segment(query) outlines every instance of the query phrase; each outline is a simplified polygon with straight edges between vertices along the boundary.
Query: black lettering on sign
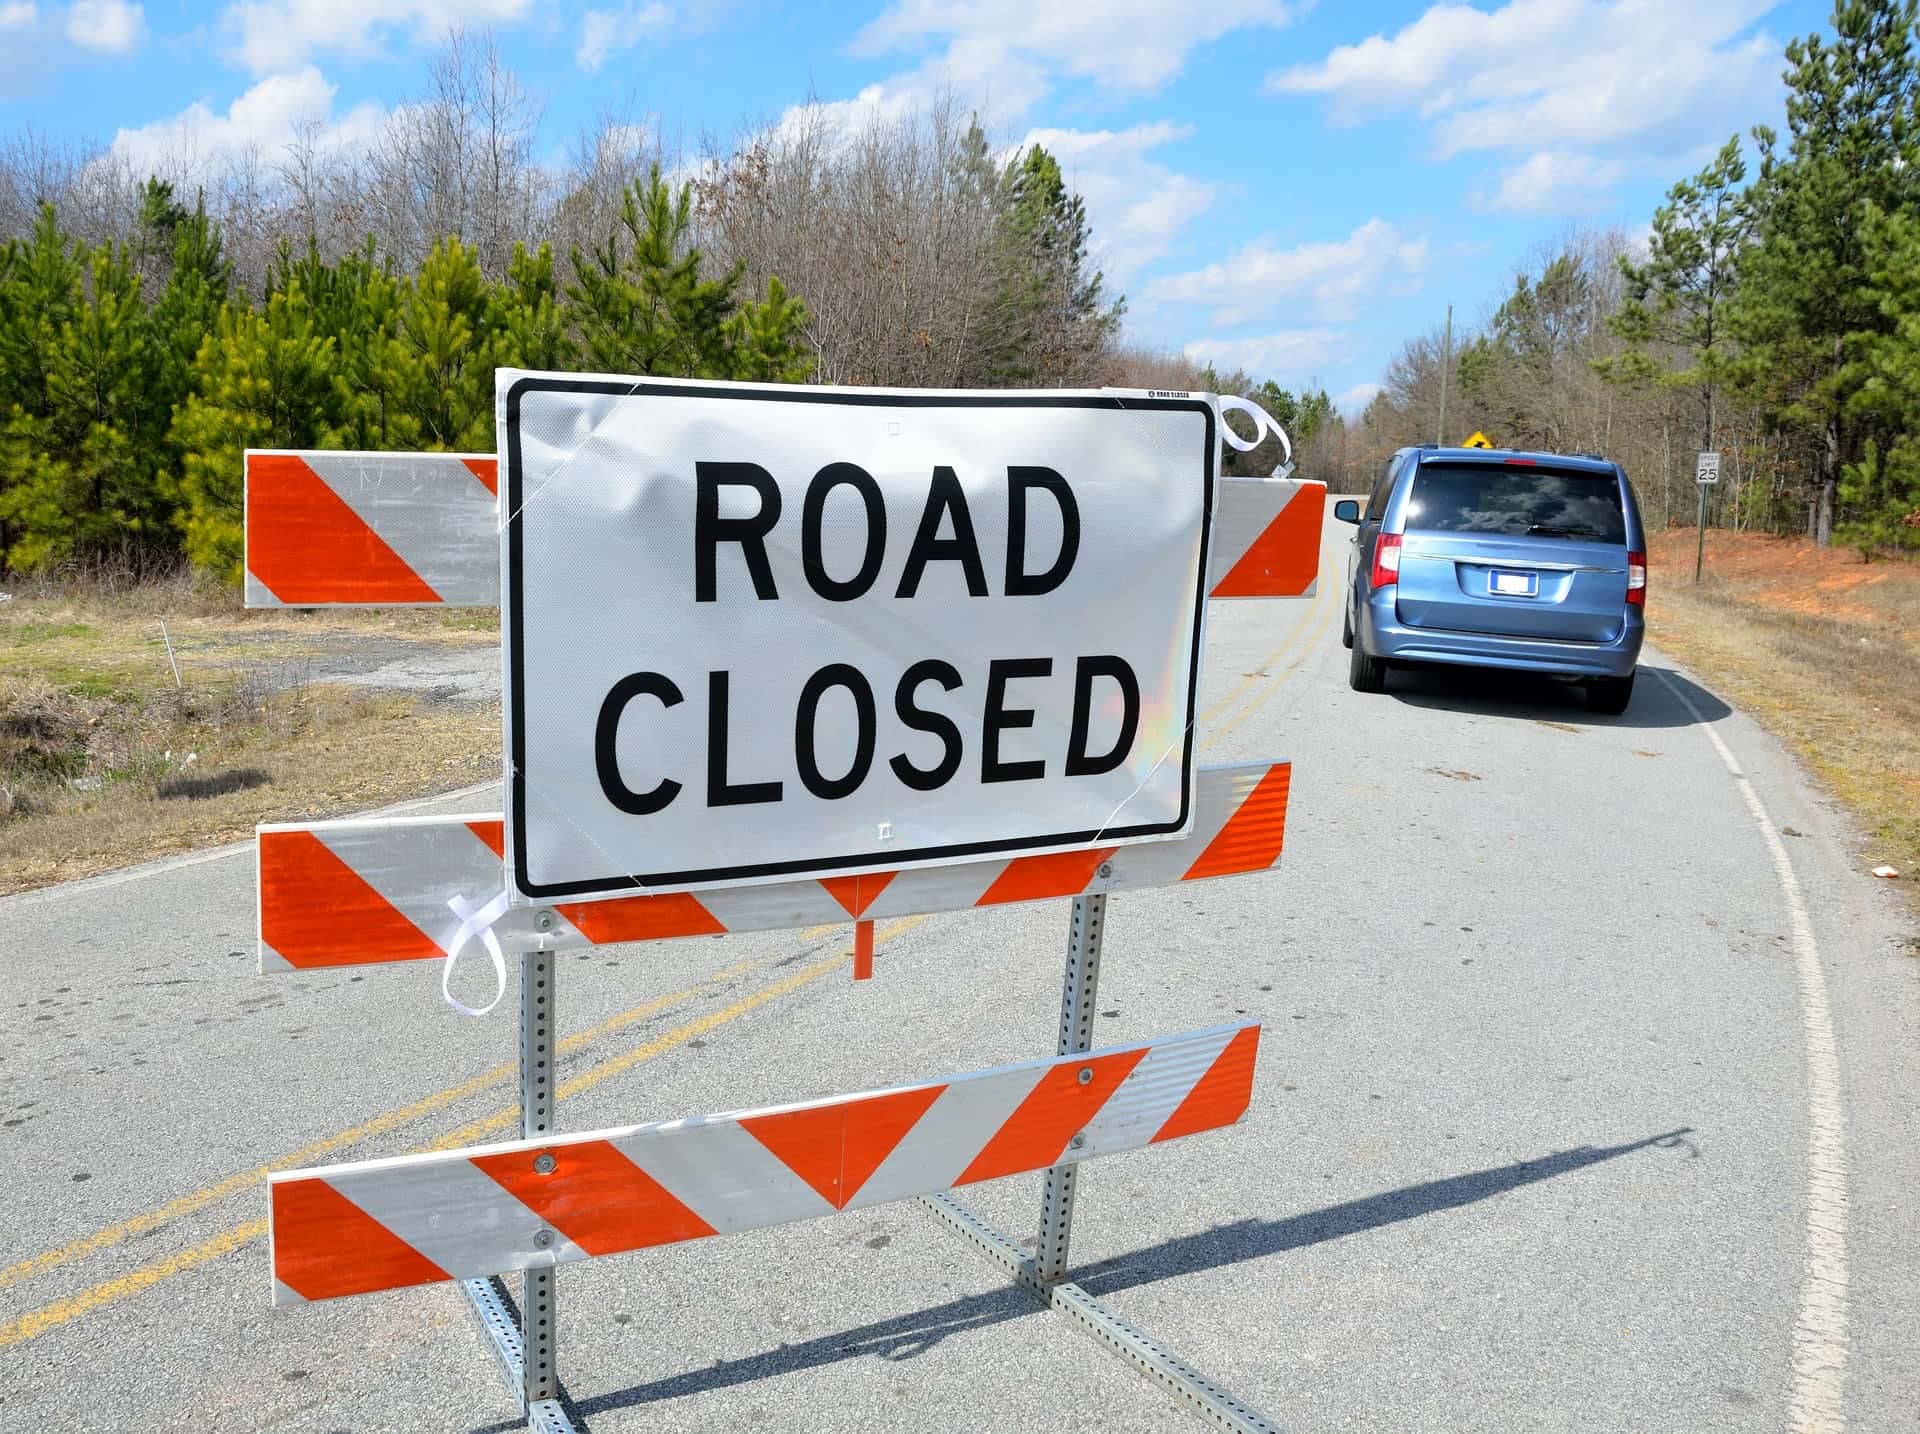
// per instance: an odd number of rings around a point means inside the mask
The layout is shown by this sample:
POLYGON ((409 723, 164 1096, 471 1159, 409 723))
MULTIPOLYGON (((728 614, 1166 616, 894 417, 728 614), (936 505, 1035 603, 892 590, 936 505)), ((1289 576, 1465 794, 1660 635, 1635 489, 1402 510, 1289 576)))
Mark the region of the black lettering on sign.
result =
POLYGON ((846 664, 831 664, 815 672, 803 687, 796 710, 795 753, 801 779, 808 792, 824 800, 837 800, 855 792, 871 770, 876 744, 876 713, 872 689, 858 669, 846 664), (855 755, 847 772, 838 778, 827 778, 819 771, 816 748, 817 714, 820 701, 827 691, 836 686, 846 689, 855 701, 857 730, 855 755))
POLYGON ((1034 709, 1006 708, 1006 685, 1011 680, 1049 676, 1052 670, 1052 658, 991 659, 982 724, 983 734, 982 783, 1039 780, 1045 776, 1045 761, 1003 762, 999 755, 1001 734, 1005 731, 1032 727, 1035 715, 1034 709))
POLYGON ((936 561, 960 561, 970 597, 987 596, 987 585, 979 548, 963 488, 951 466, 936 466, 933 471, 927 502, 906 560, 896 596, 903 599, 915 597, 926 564, 936 561), (944 514, 953 517, 954 537, 942 538, 938 534, 944 514))
POLYGON ((1130 753, 1138 727, 1140 698, 1137 679, 1130 665, 1117 655, 1090 655, 1081 657, 1077 662, 1071 730, 1064 771, 1067 776, 1100 775, 1121 765, 1130 753), (1091 719, 1093 683, 1099 677, 1109 678, 1119 687, 1123 706, 1120 731, 1109 752, 1097 757, 1090 756, 1086 751, 1091 719))
POLYGON ((684 701, 682 692, 669 678, 654 672, 635 672, 617 681, 601 705, 595 732, 595 761, 598 778, 604 794, 619 811, 639 817, 656 813, 671 803, 682 788, 680 782, 664 779, 647 793, 635 793, 626 785, 619 768, 617 752, 618 726, 629 703, 641 695, 654 697, 667 709, 684 701))
POLYGON ((835 462, 820 469, 808 487, 803 506, 802 529, 802 560, 805 579, 814 592, 831 601, 842 602, 860 598, 871 588, 880 571, 885 554, 886 512, 880 487, 868 472, 853 463, 835 462), (836 486, 851 486, 859 495, 866 512, 866 546, 861 565, 851 578, 841 582, 825 572, 822 527, 826 500, 836 486))
POLYGON ((948 692, 954 691, 962 685, 961 675, 950 663, 937 659, 927 659, 915 663, 906 670, 896 687, 895 707, 902 724, 912 730, 937 736, 941 740, 944 751, 939 763, 931 769, 922 769, 912 764, 904 753, 892 757, 889 764, 900 782, 912 790, 923 792, 934 791, 951 781, 961 766, 963 748, 961 734, 956 724, 943 714, 917 706, 916 692, 926 681, 936 681, 948 692))
POLYGON ((729 674, 723 670, 709 673, 707 806, 712 807, 778 802, 782 799, 783 785, 780 781, 734 784, 729 782, 727 743, 729 727, 728 716, 729 674))
POLYGON ((1008 596, 1042 595, 1058 588, 1065 580, 1077 556, 1080 539, 1080 516, 1070 487, 1057 471, 1044 467, 1009 466, 1008 473, 1008 536, 1005 591, 1008 596), (1025 571, 1028 495, 1037 489, 1051 495, 1060 512, 1062 527, 1061 545, 1052 566, 1042 573, 1034 574, 1025 571))
POLYGON ((775 600, 778 596, 766 550, 766 537, 780 517, 782 501, 777 483, 765 469, 754 463, 696 461, 695 568, 695 597, 698 602, 716 602, 716 548, 721 541, 739 543, 759 600, 775 600), (757 492, 761 505, 752 516, 723 518, 719 514, 719 492, 723 486, 749 487, 757 492))

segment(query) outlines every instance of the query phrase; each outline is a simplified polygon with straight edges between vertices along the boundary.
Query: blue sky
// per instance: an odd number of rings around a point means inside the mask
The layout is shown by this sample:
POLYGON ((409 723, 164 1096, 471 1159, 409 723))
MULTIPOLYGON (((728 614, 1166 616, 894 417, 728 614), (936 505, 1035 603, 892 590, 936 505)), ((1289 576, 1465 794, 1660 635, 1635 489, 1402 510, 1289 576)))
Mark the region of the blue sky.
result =
POLYGON ((668 137, 723 133, 811 101, 847 118, 908 109, 941 87, 985 108, 1000 137, 1047 143, 1087 198, 1106 271, 1129 297, 1129 337, 1294 384, 1320 382, 1350 407, 1363 401, 1402 338, 1440 323, 1449 301, 1468 326, 1483 317, 1517 263, 1576 223, 1644 227, 1665 188, 1737 130, 1781 119, 1783 43, 1827 24, 1824 0, 1482 0, 1477 4, 1118 0, 1067 7, 1034 0, 882 0, 801 8, 748 0, 243 0, 190 5, 179 0, 0 0, 0 128, 111 143, 132 157, 189 142, 206 153, 250 141, 271 150, 303 119, 325 122, 349 142, 421 88, 422 65, 450 24, 492 28, 509 61, 545 105, 544 132, 554 149, 609 108, 650 118, 668 137))

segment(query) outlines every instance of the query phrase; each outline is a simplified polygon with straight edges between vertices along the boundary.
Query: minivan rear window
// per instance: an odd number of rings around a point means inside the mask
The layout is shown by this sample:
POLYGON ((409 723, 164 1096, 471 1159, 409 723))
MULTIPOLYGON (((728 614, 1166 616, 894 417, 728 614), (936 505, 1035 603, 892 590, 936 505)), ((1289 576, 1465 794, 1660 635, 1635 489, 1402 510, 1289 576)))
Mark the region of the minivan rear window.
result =
POLYGON ((1405 530, 1545 536, 1620 544, 1625 543, 1625 522, 1619 484, 1614 475, 1531 465, 1422 463, 1416 470, 1406 509, 1405 530))

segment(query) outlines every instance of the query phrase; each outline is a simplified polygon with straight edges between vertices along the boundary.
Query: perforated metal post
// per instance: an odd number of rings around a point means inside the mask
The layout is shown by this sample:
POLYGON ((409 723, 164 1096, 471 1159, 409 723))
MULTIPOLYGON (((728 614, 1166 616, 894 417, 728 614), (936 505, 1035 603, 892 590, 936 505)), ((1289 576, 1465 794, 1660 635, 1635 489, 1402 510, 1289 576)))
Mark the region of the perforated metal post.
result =
MULTIPOLYGON (((546 950, 521 955, 520 1068, 521 1136, 527 1140, 552 1131, 554 1044, 554 954, 546 950)), ((529 1269, 524 1274, 521 1307, 523 1354, 523 1401, 531 1429, 551 1429, 557 1414, 565 1426, 557 1401, 560 1394, 554 1353, 557 1324, 554 1269, 529 1269)))
MULTIPOLYGON (((1107 897, 1103 894, 1075 898, 1072 903, 1069 948, 1063 990, 1057 1055, 1084 1052, 1090 1049, 1098 982, 1102 935, 1107 897)), ((1064 1279, 1068 1262, 1077 1169, 1076 1165, 1051 1166, 1045 1177, 1036 1261, 1039 1278, 1048 1284, 1064 1279)))

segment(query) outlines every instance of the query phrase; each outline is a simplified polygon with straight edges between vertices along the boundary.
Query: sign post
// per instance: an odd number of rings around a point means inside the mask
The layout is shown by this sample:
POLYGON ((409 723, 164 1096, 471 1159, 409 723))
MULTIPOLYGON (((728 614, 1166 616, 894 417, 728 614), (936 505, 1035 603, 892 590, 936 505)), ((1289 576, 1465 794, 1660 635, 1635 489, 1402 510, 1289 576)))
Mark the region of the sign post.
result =
POLYGON ((1708 487, 1719 482, 1720 453, 1716 451, 1700 451, 1697 458, 1696 479, 1698 498, 1696 566, 1694 581, 1698 585, 1702 576, 1704 556, 1704 535, 1706 523, 1708 487))

